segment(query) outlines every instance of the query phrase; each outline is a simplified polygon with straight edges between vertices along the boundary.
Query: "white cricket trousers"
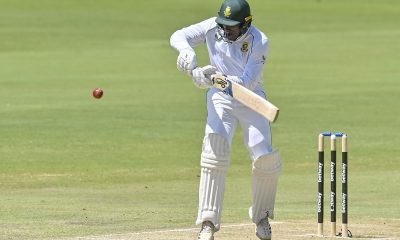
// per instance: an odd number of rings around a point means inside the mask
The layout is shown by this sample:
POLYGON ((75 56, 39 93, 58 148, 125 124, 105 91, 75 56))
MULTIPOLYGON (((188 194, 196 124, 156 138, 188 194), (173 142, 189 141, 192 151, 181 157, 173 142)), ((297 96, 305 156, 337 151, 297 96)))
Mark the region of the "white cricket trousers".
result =
MULTIPOLYGON (((258 158, 268 153, 272 152, 272 144, 270 122, 261 115, 250 109, 231 97, 216 89, 210 89, 207 94, 207 123, 205 131, 206 136, 211 133, 218 134, 226 139, 231 147, 233 137, 238 123, 240 124, 243 132, 244 143, 248 150, 250 156, 253 161, 258 158)), ((256 93, 264 98, 266 97, 263 91, 257 91, 256 93)))

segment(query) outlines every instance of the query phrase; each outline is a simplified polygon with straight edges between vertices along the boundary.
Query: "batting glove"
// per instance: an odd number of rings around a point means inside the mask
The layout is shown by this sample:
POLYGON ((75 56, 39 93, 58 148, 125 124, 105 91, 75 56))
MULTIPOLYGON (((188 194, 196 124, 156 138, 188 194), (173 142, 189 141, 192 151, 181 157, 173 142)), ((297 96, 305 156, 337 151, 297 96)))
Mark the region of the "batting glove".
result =
POLYGON ((189 76, 192 74, 192 70, 194 70, 198 65, 198 61, 195 52, 191 49, 185 49, 181 51, 177 59, 177 69, 182 72, 186 72, 189 76))
POLYGON ((206 66, 201 68, 199 67, 193 70, 192 73, 192 80, 195 86, 196 86, 202 89, 207 88, 211 88, 213 85, 211 79, 211 75, 216 73, 216 69, 217 70, 214 66, 208 65, 206 66))

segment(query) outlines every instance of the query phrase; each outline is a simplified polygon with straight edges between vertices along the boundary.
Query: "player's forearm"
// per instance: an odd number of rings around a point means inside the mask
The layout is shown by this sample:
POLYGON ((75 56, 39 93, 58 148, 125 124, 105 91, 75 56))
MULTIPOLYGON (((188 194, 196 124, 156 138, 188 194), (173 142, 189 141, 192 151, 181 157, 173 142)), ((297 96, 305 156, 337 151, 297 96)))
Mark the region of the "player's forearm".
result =
POLYGON ((179 30, 175 32, 174 32, 171 37, 170 40, 170 45, 179 52, 180 52, 185 49, 191 49, 193 50, 189 43, 183 30, 179 30))
POLYGON ((192 49, 196 46, 205 42, 205 36, 210 20, 209 18, 208 20, 183 28, 177 31, 171 36, 170 40, 171 46, 177 50, 179 52, 180 52, 185 49, 192 49))

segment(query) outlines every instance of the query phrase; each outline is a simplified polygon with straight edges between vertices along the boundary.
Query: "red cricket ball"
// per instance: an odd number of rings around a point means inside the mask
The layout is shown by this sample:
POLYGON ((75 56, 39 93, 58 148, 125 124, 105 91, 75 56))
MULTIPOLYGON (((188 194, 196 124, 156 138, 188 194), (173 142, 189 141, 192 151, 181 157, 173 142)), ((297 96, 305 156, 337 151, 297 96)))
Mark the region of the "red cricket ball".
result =
POLYGON ((100 88, 95 88, 93 91, 93 97, 98 98, 96 99, 100 99, 103 95, 103 90, 100 88))

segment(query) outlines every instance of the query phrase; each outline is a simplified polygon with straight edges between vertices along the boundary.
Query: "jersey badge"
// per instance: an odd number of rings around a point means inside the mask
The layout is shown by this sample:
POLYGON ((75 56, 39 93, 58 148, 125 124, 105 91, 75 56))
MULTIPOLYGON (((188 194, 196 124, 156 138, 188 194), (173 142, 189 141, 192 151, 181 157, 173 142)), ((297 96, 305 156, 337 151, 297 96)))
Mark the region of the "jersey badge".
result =
POLYGON ((243 53, 248 52, 248 42, 243 42, 243 44, 241 48, 241 50, 243 53))

